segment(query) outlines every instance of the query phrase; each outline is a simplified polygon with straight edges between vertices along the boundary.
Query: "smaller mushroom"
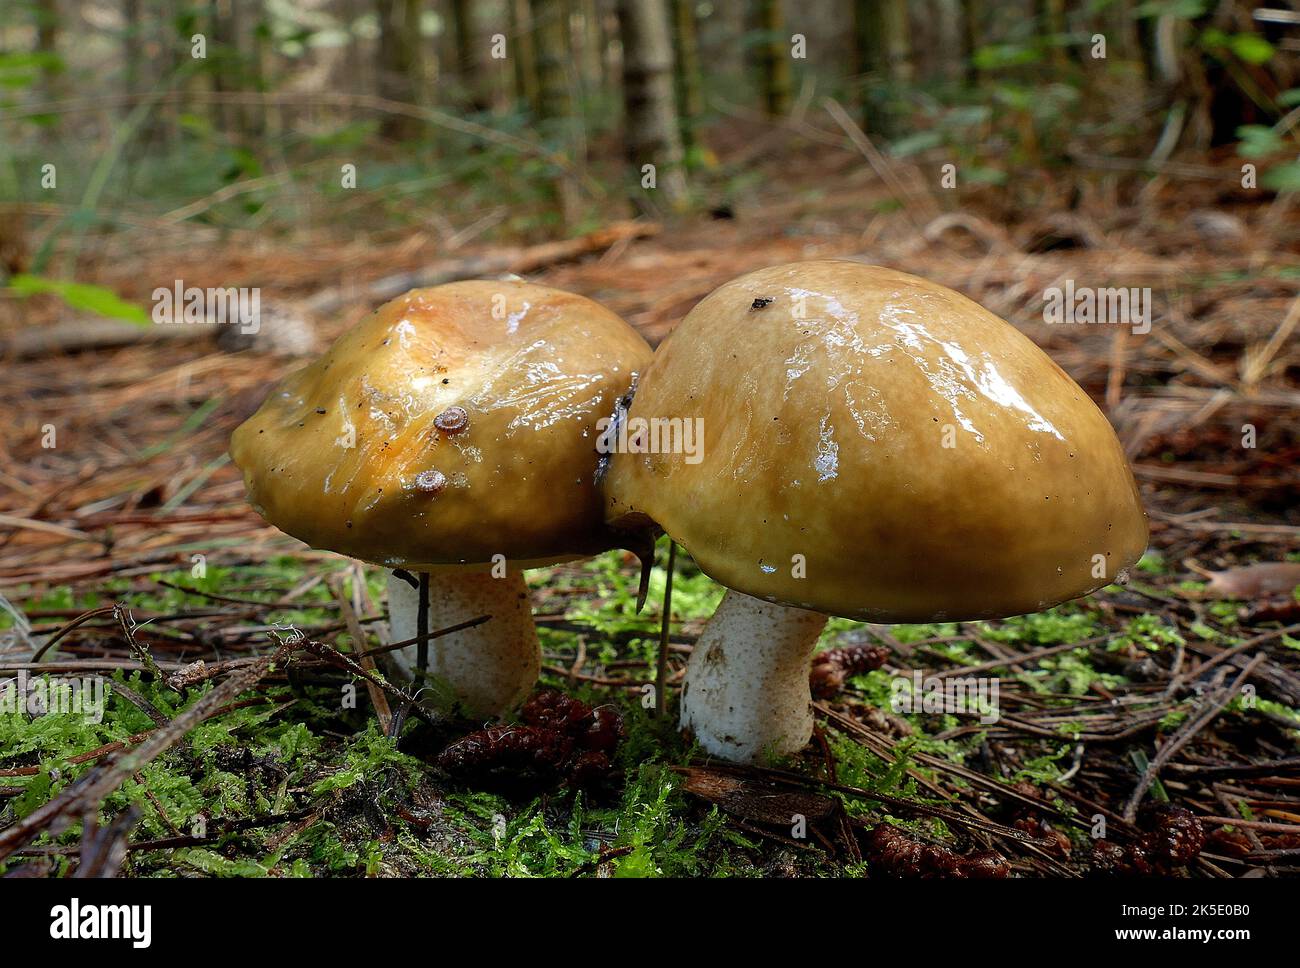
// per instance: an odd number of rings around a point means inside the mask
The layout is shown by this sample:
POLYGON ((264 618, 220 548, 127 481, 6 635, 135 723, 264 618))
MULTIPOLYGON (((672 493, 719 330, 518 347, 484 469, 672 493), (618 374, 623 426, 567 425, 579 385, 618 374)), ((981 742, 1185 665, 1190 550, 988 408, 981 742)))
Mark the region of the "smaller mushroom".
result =
POLYGON ((650 347, 625 321, 592 301, 567 292, 517 281, 468 281, 412 291, 386 304, 343 335, 325 355, 287 378, 232 436, 231 453, 244 474, 249 500, 271 523, 311 544, 380 564, 392 570, 388 586, 391 631, 396 641, 414 644, 388 657, 399 676, 427 673, 449 686, 460 709, 474 716, 496 716, 521 701, 537 682, 541 655, 523 570, 599 554, 621 542, 603 522, 603 500, 597 479, 599 426, 650 360, 650 347), (429 632, 459 628, 430 640, 429 632))

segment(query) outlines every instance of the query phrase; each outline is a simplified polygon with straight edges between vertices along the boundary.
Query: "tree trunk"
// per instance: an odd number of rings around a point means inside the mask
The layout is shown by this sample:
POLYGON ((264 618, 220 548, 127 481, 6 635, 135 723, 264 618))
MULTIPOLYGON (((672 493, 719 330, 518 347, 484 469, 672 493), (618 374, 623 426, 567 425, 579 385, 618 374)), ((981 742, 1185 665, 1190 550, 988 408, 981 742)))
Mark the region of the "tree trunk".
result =
POLYGON ((758 13, 760 28, 764 36, 758 51, 758 56, 766 111, 773 116, 784 115, 789 109, 792 87, 788 39, 786 35, 781 0, 760 0, 758 13))
POLYGON ((278 106, 274 105, 265 97, 271 86, 275 52, 274 46, 270 41, 272 25, 270 16, 264 9, 253 25, 252 38, 252 55, 250 61, 250 88, 264 96, 252 117, 258 137, 265 137, 268 132, 277 135, 282 131, 282 118, 278 106))
POLYGON ((36 19, 36 49, 43 59, 40 66, 41 92, 49 101, 57 100, 62 92, 62 65, 59 61, 58 46, 61 29, 61 14, 57 0, 47 0, 35 7, 36 19))
POLYGON ((890 109, 897 101, 897 88, 911 80, 911 69, 906 1, 902 0, 858 0, 855 4, 855 30, 858 53, 857 60, 864 84, 863 109, 863 128, 891 138, 898 129, 897 119, 890 109))
MULTIPOLYGON (((240 90, 239 65, 241 56, 240 43, 240 12, 238 0, 218 0, 211 6, 211 31, 208 56, 213 62, 212 79, 214 93, 219 94, 234 94, 240 90)), ((233 100, 219 100, 217 107, 217 115, 221 120, 221 127, 228 134, 238 133, 243 129, 244 115, 241 105, 233 100)))
POLYGON ((911 52, 908 30, 908 13, 906 0, 883 0, 881 7, 883 18, 884 53, 886 58, 886 71, 891 80, 900 84, 909 82, 912 78, 911 52))
POLYGON ((621 45, 616 7, 616 0, 598 0, 600 43, 600 50, 602 62, 602 72, 606 85, 612 87, 621 87, 621 45))
MULTIPOLYGON (((376 73, 380 97, 405 104, 422 104, 424 83, 422 48, 419 26, 422 0, 377 0, 376 8, 380 25, 380 35, 377 47, 376 73)), ((418 120, 400 115, 386 114, 380 132, 386 137, 399 140, 415 136, 422 128, 418 120)))
POLYGON ((1067 62, 1066 48, 1061 45, 1068 29, 1065 0, 1041 0, 1041 14, 1044 31, 1054 40, 1050 49, 1050 63, 1054 70, 1062 69, 1067 62))
POLYGON ((961 79, 964 70, 963 59, 965 24, 961 0, 934 0, 933 5, 938 41, 937 46, 939 59, 938 72, 945 81, 957 81, 961 79))
MULTIPOLYGON (((135 94, 143 90, 146 84, 146 68, 141 41, 143 34, 142 0, 123 0, 123 15, 125 26, 122 38, 122 51, 125 70, 124 75, 124 86, 126 94, 135 94)), ((125 110, 130 111, 129 105, 125 110)))
POLYGON ((533 0, 532 11, 536 29, 538 68, 540 93, 539 98, 540 114, 543 118, 552 120, 569 119, 572 115, 572 100, 567 68, 570 51, 568 25, 568 5, 566 0, 533 0))
POLYGON ((694 10, 694 0, 672 0, 674 21, 673 40, 677 102, 684 145, 690 147, 697 143, 696 127, 704 111, 704 104, 697 32, 694 10))
POLYGON ((452 0, 451 7, 455 41, 456 75, 468 104, 475 110, 482 110, 484 106, 479 75, 479 49, 473 13, 474 7, 472 0, 452 0))
MULTIPOLYGON (((682 165, 683 154, 674 100, 672 48, 665 0, 619 0, 618 10, 623 50, 625 121, 627 156, 639 185, 644 182, 643 165, 654 165, 655 194, 673 208, 680 208, 687 201, 687 185, 682 165)), ((634 197, 645 198, 644 192, 634 197)))
POLYGON ((706 35, 711 41, 705 46, 711 75, 725 77, 732 88, 738 90, 748 86, 744 40, 747 32, 746 15, 746 0, 715 0, 714 13, 705 23, 706 35), (717 24, 710 30, 710 24, 717 24))
POLYGON ((582 26, 581 37, 581 62, 583 66, 584 85, 590 90, 595 91, 605 85, 603 35, 599 0, 581 0, 580 13, 582 26))
MULTIPOLYGON (((124 85, 128 94, 146 95, 167 83, 174 84, 173 97, 156 104, 138 128, 134 139, 138 147, 174 142, 178 138, 180 116, 193 110, 191 98, 197 93, 207 91, 209 79, 213 90, 217 87, 216 80, 194 72, 185 77, 176 76, 182 64, 190 61, 190 32, 182 36, 168 6, 161 7, 146 0, 124 0, 122 50, 126 65, 124 85)), ((198 24, 208 32, 208 57, 217 48, 215 28, 199 19, 198 24)), ((209 104, 198 109, 210 117, 225 118, 223 106, 209 104)), ((226 69, 230 87, 235 84, 237 65, 227 63, 216 67, 226 69)), ((132 100, 123 106, 123 116, 129 114, 140 102, 132 100)))
POLYGON ((192 109, 194 94, 201 89, 199 76, 192 72, 185 76, 178 76, 183 66, 191 63, 190 49, 192 33, 181 34, 181 27, 175 19, 175 10, 166 5, 158 16, 158 28, 161 39, 155 73, 164 83, 174 83, 177 97, 166 101, 158 106, 154 115, 154 125, 168 143, 175 143, 180 138, 180 118, 192 109))
MULTIPOLYGON (((574 166, 581 167, 585 160, 585 149, 580 117, 575 109, 570 68, 571 55, 569 5, 568 0, 533 0, 532 12, 536 29, 539 84, 539 112, 546 136, 557 143, 561 154, 568 158, 574 166)), ((578 204, 579 200, 574 179, 566 175, 558 178, 554 185, 556 198, 566 225, 574 224, 579 215, 578 204)))
POLYGON ((342 0, 343 6, 340 15, 348 32, 348 43, 342 60, 341 69, 336 71, 333 80, 343 89, 356 93, 374 93, 374 89, 369 82, 373 80, 369 69, 373 64, 367 64, 365 42, 357 28, 357 24, 365 15, 370 4, 367 0, 342 0))
POLYGON ((513 60, 516 98, 535 113, 540 111, 539 77, 533 18, 528 0, 507 0, 511 29, 509 55, 513 60))
POLYGON ((974 63, 975 53, 982 47, 983 37, 984 7, 983 0, 963 0, 964 14, 964 41, 963 50, 967 82, 974 84, 979 83, 981 73, 974 63))
POLYGON ((1146 63, 1143 53, 1141 34, 1138 21, 1134 15, 1134 0, 1119 0, 1108 13, 1114 30, 1106 32, 1115 37, 1115 43, 1107 52, 1108 58, 1119 56, 1133 73, 1132 82, 1134 86, 1135 99, 1145 99, 1147 82, 1146 63))

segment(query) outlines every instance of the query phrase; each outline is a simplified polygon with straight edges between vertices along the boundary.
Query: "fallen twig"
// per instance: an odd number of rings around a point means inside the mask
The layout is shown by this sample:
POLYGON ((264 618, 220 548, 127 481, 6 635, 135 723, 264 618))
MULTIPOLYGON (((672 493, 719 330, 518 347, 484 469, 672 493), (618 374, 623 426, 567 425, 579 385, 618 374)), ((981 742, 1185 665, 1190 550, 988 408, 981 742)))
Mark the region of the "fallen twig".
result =
POLYGON ((288 648, 283 646, 271 656, 262 657, 239 669, 163 727, 156 730, 138 746, 122 752, 110 763, 96 767, 55 797, 10 827, 0 833, 0 861, 43 831, 55 835, 67 827, 74 817, 82 816, 88 810, 97 809, 100 802, 120 786, 122 782, 183 738, 188 731, 214 714, 241 693, 253 687, 278 662, 287 654, 288 648))

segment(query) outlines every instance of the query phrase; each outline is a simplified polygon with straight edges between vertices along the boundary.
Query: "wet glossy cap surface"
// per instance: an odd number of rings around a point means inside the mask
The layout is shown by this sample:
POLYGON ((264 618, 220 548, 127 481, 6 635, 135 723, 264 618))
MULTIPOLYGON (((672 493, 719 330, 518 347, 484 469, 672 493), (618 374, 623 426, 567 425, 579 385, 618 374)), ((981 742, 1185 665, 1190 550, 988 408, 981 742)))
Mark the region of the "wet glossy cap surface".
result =
POLYGON ((590 554, 614 546, 602 520, 602 500, 595 481, 597 425, 650 359, 650 347, 625 321, 585 297, 522 282, 471 281, 412 291, 391 301, 342 336, 324 356, 285 379, 232 437, 231 454, 243 472, 249 500, 270 523, 312 545, 393 567, 480 564, 504 554, 511 567, 527 567, 590 554))
POLYGON ((1111 426, 1086 393, 1031 341, 1010 325, 955 291, 892 270, 839 260, 772 266, 729 282, 700 301, 659 349, 627 414, 630 430, 662 418, 701 419, 704 448, 696 464, 675 453, 618 453, 610 464, 608 516, 621 527, 651 518, 686 548, 706 573, 728 586, 759 598, 870 621, 907 622, 1003 616, 1038 610, 1103 587, 1138 559, 1147 544, 1147 521, 1129 468, 1111 426))

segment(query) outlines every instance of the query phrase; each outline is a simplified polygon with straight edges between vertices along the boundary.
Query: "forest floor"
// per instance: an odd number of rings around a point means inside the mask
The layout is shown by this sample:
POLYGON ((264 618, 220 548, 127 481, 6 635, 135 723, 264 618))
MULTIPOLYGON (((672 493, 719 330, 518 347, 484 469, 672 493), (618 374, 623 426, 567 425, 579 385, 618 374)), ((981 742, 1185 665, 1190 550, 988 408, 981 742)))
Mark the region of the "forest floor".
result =
MULTIPOLYGON (((145 225, 104 252, 93 279, 143 303, 146 279, 184 279, 187 285, 259 285, 291 312, 328 290, 340 309, 314 320, 319 346, 374 307, 367 284, 395 273, 521 267, 530 278, 600 299, 656 341, 711 288, 749 269, 794 259, 848 257, 889 265, 958 289, 1028 332, 1106 409, 1134 465, 1152 521, 1152 546, 1130 583, 1044 613, 991 622, 884 627, 834 620, 822 643, 849 674, 822 683, 816 743, 791 761, 743 770, 709 761, 640 701, 656 665, 664 569, 654 569, 648 608, 635 614, 636 561, 621 553, 529 574, 544 645, 544 684, 622 714, 625 733, 610 770, 578 780, 558 764, 504 783, 486 763, 453 777, 434 763, 442 747, 479 724, 410 722, 395 748, 378 729, 376 709, 398 705, 337 657, 383 641, 381 572, 304 546, 269 527, 244 503, 242 482, 225 452, 229 435, 294 358, 222 348, 201 336, 3 362, 0 403, 6 427, 0 459, 1 674, 105 675, 111 683, 102 721, 0 712, 0 872, 57 876, 74 868, 139 876, 652 875, 1088 876, 1110 872, 1206 877, 1284 875, 1300 868, 1300 418, 1300 253, 1285 203, 1255 203, 1211 190, 1213 179, 1168 177, 1123 200, 1103 177, 1089 203, 1071 210, 1050 185, 1015 219, 978 200, 957 214, 910 176, 887 189, 858 158, 763 159, 747 202, 721 201, 711 218, 599 236, 574 260, 529 262, 531 249, 486 246, 432 229, 380 244, 152 240, 145 225), (1155 309, 1150 331, 1044 323, 1042 291, 1072 278, 1078 285, 1152 287, 1155 309), (890 711, 890 681, 915 670, 936 677, 993 672, 1001 677, 1000 721, 890 711), (340 689, 357 684, 355 709, 339 709, 340 689), (67 629, 37 663, 34 646, 67 629)), ((721 590, 684 558, 675 576, 669 680, 673 685, 721 590)), ((0 338, 54 319, 57 306, 40 298, 0 312, 0 338)))

